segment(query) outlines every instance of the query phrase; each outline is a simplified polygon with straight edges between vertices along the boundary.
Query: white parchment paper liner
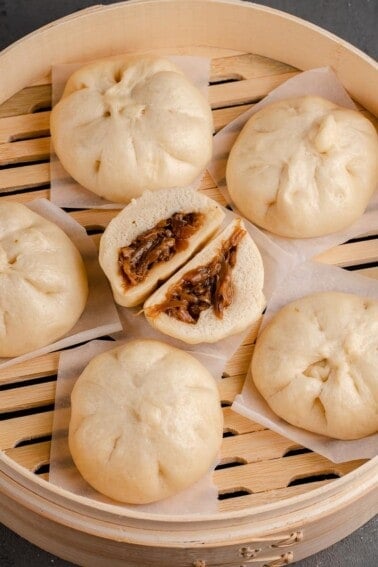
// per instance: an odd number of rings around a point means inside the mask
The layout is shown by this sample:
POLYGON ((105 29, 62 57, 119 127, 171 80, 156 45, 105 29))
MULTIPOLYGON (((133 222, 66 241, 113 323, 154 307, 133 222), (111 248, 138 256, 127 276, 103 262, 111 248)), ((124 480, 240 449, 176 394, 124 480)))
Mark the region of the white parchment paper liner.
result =
MULTIPOLYGON (((231 122, 214 136, 214 145, 213 158, 208 168, 209 173, 225 197, 228 203, 233 204, 227 189, 225 175, 228 155, 241 130, 250 117, 263 108, 274 102, 292 97, 308 95, 316 95, 327 99, 341 106, 352 109, 356 109, 355 105, 333 71, 328 66, 301 73, 290 79, 272 91, 261 101, 231 122)), ((364 215, 349 227, 344 230, 325 236, 314 238, 298 239, 281 237, 265 230, 261 229, 271 241, 287 252, 295 256, 299 262, 309 259, 323 251, 362 234, 369 234, 378 228, 378 192, 376 191, 371 200, 364 215)), ((235 211, 236 206, 232 205, 235 211)))
MULTIPOLYGON (((77 379, 91 359, 102 352, 114 348, 127 341, 100 341, 96 340, 80 347, 63 352, 60 357, 56 393, 52 440, 51 445, 49 481, 78 495, 89 497, 95 501, 117 505, 123 510, 129 509, 160 514, 180 514, 209 513, 217 511, 218 491, 212 480, 212 473, 217 463, 214 464, 210 471, 194 484, 176 495, 156 503, 141 505, 131 505, 118 503, 94 490, 82 477, 76 468, 71 457, 68 444, 68 429, 70 418, 70 396, 74 385, 77 379)), ((213 362, 210 356, 208 362, 205 355, 197 356, 191 353, 210 369, 213 362)))
POLYGON ((98 337, 119 331, 122 327, 113 300, 112 294, 107 281, 98 263, 96 247, 82 226, 63 211, 46 199, 39 199, 26 204, 29 208, 43 217, 59 226, 63 230, 76 246, 80 252, 84 262, 87 273, 89 288, 89 293, 86 306, 80 318, 74 327, 58 341, 36 350, 16 357, 8 358, 0 358, 0 369, 53 351, 61 349, 98 337))
MULTIPOLYGON (((291 425, 276 415, 269 407, 254 385, 250 368, 241 393, 237 395, 232 405, 232 409, 238 413, 265 426, 275 432, 312 450, 336 463, 374 457, 378 451, 378 434, 372 435, 359 440, 345 441, 338 440, 306 431, 291 425)), ((278 311, 285 305, 297 299, 316 292, 337 291, 356 294, 361 296, 374 298, 378 300, 378 284, 377 280, 346 271, 340 268, 313 262, 305 262, 285 279, 280 287, 272 297, 260 328, 260 332, 274 315, 278 311)))
MULTIPOLYGON (((74 180, 65 170, 54 152, 52 143, 51 145, 50 160, 50 195, 51 201, 61 207, 70 208, 108 208, 115 209, 124 207, 125 203, 114 203, 103 198, 85 188, 74 180)), ((208 93, 208 86, 210 74, 210 59, 204 57, 171 55, 173 56, 164 56, 175 64, 185 73, 188 78, 204 95, 207 99, 208 93)), ((71 64, 61 64, 52 67, 52 107, 60 100, 67 81, 71 74, 83 65, 83 63, 73 63, 71 64)), ((193 182, 190 186, 194 190, 199 187, 203 174, 202 172, 193 182)))

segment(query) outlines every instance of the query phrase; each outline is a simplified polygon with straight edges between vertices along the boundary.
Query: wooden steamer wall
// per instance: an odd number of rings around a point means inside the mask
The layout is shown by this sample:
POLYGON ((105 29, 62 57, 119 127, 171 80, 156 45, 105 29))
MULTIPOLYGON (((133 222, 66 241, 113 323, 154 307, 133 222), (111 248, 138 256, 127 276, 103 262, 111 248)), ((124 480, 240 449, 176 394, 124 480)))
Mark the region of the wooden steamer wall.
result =
MULTIPOLYGON (((223 565, 238 567, 250 565, 278 567, 307 556, 337 541, 367 521, 377 509, 377 460, 336 464, 234 413, 230 406, 236 394, 240 392, 253 349, 254 329, 229 363, 220 386, 225 423, 221 462, 213 476, 219 491, 219 513, 212 517, 176 518, 171 521, 138 513, 121 516, 113 512, 111 506, 92 506, 91 502, 66 493, 48 483, 49 454, 56 376, 60 353, 52 353, 0 371, 0 521, 36 544, 64 558, 81 565, 206 567, 223 565)), ((204 55, 212 58, 210 94, 216 131, 301 69, 331 63, 355 99, 367 108, 364 112, 372 121, 378 106, 372 95, 377 91, 377 69, 374 62, 347 44, 325 32, 294 18, 266 8, 227 1, 217 2, 209 0, 153 1, 146 0, 90 9, 64 19, 29 36, 0 54, 1 91, 0 98, 0 198, 24 203, 40 197, 49 197, 49 120, 51 99, 50 70, 52 63, 82 60, 118 52, 152 49, 156 53, 179 53, 204 55)), ((378 278, 378 268, 372 266, 378 255, 377 238, 370 234, 358 240, 341 245, 321 255, 318 260, 355 270, 366 276, 378 278)), ((112 210, 81 210, 69 213, 85 227, 97 244, 104 228, 117 212, 112 210)), ((200 190, 221 202, 222 198, 209 176, 205 175, 200 190)))

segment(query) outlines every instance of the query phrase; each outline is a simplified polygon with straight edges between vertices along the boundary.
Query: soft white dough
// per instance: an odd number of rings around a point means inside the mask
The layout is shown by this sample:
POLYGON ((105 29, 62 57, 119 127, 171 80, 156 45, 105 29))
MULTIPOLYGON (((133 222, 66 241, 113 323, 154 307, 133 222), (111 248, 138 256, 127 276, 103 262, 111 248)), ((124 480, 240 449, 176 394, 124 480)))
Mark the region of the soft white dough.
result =
POLYGON ((190 185, 203 170, 211 157, 213 125, 211 110, 208 102, 199 90, 189 81, 181 70, 169 60, 151 56, 118 56, 110 59, 96 61, 81 68, 70 77, 62 97, 51 113, 51 133, 55 151, 65 168, 75 180, 98 195, 116 202, 127 202, 132 198, 141 195, 143 191, 190 185))
POLYGON ((53 342, 68 332, 75 324, 83 312, 87 300, 88 290, 86 271, 80 254, 69 238, 59 227, 35 213, 22 204, 3 201, 0 205, 0 357, 14 357, 37 349, 53 342))
POLYGON ((270 321, 257 340, 252 361, 252 374, 255 385, 275 413, 293 425, 317 433, 339 439, 357 439, 378 432, 378 301, 351 294, 336 292, 321 292, 304 297, 285 306, 270 321))
POLYGON ((299 238, 322 236, 346 228, 362 215, 378 183, 378 136, 371 122, 359 112, 340 107, 320 97, 306 96, 276 102, 264 108, 251 117, 239 135, 230 153, 226 174, 228 189, 232 199, 240 210, 250 221, 278 235, 299 238))
POLYGON ((74 461, 83 478, 96 490, 117 501, 139 504, 160 500, 186 488, 201 478, 208 471, 215 460, 222 441, 223 419, 218 390, 215 380, 205 367, 191 355, 164 343, 151 340, 135 340, 96 356, 87 366, 76 382, 71 397, 71 417, 69 429, 69 446, 74 461))

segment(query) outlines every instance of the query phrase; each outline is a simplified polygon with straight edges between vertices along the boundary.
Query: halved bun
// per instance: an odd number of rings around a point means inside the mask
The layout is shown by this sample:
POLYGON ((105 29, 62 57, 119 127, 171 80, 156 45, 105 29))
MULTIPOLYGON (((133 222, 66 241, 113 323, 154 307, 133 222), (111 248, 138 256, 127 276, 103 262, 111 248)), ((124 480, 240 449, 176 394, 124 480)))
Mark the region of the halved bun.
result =
POLYGON ((252 324, 257 321, 265 305, 265 299, 263 293, 264 271, 262 259, 258 250, 252 239, 245 229, 242 221, 238 219, 231 223, 228 227, 152 295, 144 304, 144 313, 149 323, 154 327, 165 334, 191 344, 204 342, 211 343, 242 331, 252 324), (238 229, 243 231, 243 235, 236 248, 236 262, 231 272, 232 299, 231 304, 224 308, 222 319, 215 313, 215 309, 211 307, 201 312, 196 323, 185 322, 167 314, 158 307, 164 303, 174 287, 192 270, 210 263, 217 257, 224 245, 238 229))
POLYGON ((180 189, 168 189, 153 193, 147 192, 124 208, 110 223, 103 234, 100 244, 99 257, 100 264, 110 282, 115 301, 122 306, 130 307, 142 303, 155 289, 160 281, 166 280, 202 246, 206 243, 219 227, 225 215, 222 209, 215 201, 191 189, 180 189), (170 218, 177 213, 198 213, 202 215, 199 228, 187 240, 187 247, 176 252, 169 260, 156 263, 148 272, 146 278, 135 285, 128 286, 122 273, 119 262, 120 250, 132 244, 140 235, 153 228, 163 220, 170 218))

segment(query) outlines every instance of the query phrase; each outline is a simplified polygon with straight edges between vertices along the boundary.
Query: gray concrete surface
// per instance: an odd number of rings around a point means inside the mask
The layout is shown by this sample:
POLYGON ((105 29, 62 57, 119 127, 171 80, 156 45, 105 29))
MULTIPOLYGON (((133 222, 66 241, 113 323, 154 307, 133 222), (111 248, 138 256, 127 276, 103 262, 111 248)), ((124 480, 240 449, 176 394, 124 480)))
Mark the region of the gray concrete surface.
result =
MULTIPOLYGON (((332 32, 353 44, 374 58, 378 56, 378 0, 256 0, 256 3, 273 7, 285 11, 312 22, 332 32)), ((100 2, 93 0, 0 0, 0 50, 19 38, 43 25, 67 14, 100 2)), ((351 535, 328 549, 295 564, 299 567, 376 567, 378 563, 378 520, 375 518, 351 535)), ((55 557, 30 544, 0 524, 0 567, 68 567, 72 564, 55 557)), ((111 4, 111 1, 103 0, 102 4, 111 4)))

